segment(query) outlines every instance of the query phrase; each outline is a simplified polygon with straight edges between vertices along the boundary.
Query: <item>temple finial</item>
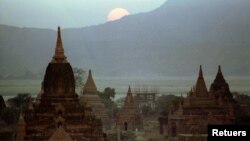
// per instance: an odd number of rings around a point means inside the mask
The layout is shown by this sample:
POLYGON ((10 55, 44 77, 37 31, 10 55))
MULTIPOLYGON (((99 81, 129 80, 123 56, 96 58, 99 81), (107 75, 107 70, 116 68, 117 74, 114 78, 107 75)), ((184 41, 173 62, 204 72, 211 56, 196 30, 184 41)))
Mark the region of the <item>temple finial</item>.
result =
POLYGON ((129 86, 126 98, 125 103, 133 103, 133 98, 131 90, 130 85, 129 86))
POLYGON ((66 57, 64 54, 64 51, 61 37, 61 33, 60 26, 58 26, 57 37, 57 41, 55 50, 55 54, 52 60, 52 63, 65 63, 67 62, 66 57))
POLYGON ((130 86, 129 84, 128 93, 132 93, 131 90, 130 86))
POLYGON ((219 64, 218 68, 218 72, 221 73, 222 73, 221 70, 221 66, 219 64))
POLYGON ((58 26, 57 37, 57 43, 56 47, 59 47, 63 48, 63 46, 61 37, 61 33, 60 26, 58 26))
POLYGON ((199 77, 200 77, 204 78, 203 77, 202 65, 200 65, 199 73, 199 77))

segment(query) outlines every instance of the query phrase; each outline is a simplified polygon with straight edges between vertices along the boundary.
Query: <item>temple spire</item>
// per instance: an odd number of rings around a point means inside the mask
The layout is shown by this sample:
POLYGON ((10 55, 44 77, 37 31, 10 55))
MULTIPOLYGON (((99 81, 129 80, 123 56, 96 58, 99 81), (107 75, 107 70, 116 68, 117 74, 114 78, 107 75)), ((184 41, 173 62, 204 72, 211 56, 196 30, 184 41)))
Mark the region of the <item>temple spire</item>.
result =
POLYGON ((196 96, 207 96, 208 92, 207 89, 203 75, 202 67, 200 64, 200 67, 198 79, 196 85, 196 90, 195 88, 196 94, 196 96))
POLYGON ((64 54, 63 44, 62 43, 61 34, 60 27, 58 27, 57 36, 57 41, 55 50, 55 54, 51 62, 54 63, 67 63, 66 57, 67 58, 64 54))
POLYGON ((218 73, 222 73, 221 70, 221 66, 219 64, 218 69, 218 73))
POLYGON ((125 103, 133 103, 133 98, 131 90, 130 85, 129 86, 126 99, 125 103))
POLYGON ((97 93, 97 89, 95 84, 94 79, 93 79, 91 70, 89 70, 89 74, 86 82, 83 88, 83 94, 96 94, 97 93))
POLYGON ((219 65, 218 67, 218 71, 215 79, 218 81, 218 80, 224 83, 225 83, 225 80, 221 70, 221 66, 219 65))
POLYGON ((202 65, 200 65, 199 74, 199 78, 204 79, 203 76, 202 65))
POLYGON ((232 98, 232 95, 230 91, 229 86, 225 79, 224 78, 221 68, 220 64, 218 67, 218 71, 214 80, 210 87, 210 91, 212 91, 216 97, 217 98, 219 98, 219 95, 222 95, 224 97, 232 98))
POLYGON ((131 92, 132 94, 131 89, 129 84, 128 93, 130 93, 131 95, 131 92))

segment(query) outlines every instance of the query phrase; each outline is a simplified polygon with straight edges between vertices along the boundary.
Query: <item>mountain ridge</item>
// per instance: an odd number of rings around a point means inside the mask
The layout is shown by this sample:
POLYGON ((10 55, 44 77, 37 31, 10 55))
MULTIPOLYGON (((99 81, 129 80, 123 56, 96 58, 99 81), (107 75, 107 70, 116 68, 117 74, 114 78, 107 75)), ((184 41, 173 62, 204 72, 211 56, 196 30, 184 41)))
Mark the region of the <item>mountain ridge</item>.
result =
MULTIPOLYGON (((151 77, 155 76, 159 77, 164 76, 188 76, 197 74, 199 65, 202 64, 206 75, 215 75, 219 64, 222 65, 223 72, 227 75, 250 76, 250 63, 249 65, 250 45, 250 13, 250 2, 242 0, 205 0, 201 1, 197 0, 170 0, 160 7, 150 12, 127 16, 120 20, 99 25, 81 28, 62 29, 62 37, 66 55, 73 67, 80 67, 86 70, 91 68, 96 76, 108 76, 112 77, 121 76, 136 76, 151 77)), ((44 72, 45 68, 53 55, 56 41, 56 31, 47 29, 20 28, 8 27, 8 32, 6 26, 0 25, 0 51, 1 49, 0 72, 2 75, 15 74, 27 71, 38 72, 44 72)))

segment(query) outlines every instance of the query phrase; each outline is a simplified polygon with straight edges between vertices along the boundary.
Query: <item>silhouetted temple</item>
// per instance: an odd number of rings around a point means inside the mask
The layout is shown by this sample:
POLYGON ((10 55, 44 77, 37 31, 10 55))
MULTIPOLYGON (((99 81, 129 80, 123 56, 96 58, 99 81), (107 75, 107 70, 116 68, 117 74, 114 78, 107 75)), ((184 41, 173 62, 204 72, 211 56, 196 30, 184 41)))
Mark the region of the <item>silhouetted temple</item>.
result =
POLYGON ((225 98, 232 99, 233 97, 230 91, 228 83, 226 82, 223 75, 221 70, 221 66, 219 66, 218 71, 218 72, 214 81, 211 85, 210 90, 214 95, 217 98, 221 97, 220 96, 224 99, 225 98))
POLYGON ((21 141, 45 141, 49 140, 51 141, 61 139, 60 137, 64 137, 64 140, 85 141, 101 141, 105 140, 102 130, 102 125, 101 120, 95 118, 91 113, 91 107, 84 107, 79 104, 79 100, 78 96, 75 92, 75 83, 74 76, 71 65, 68 62, 64 54, 63 44, 61 39, 60 28, 58 27, 57 43, 56 45, 55 54, 51 61, 47 67, 43 82, 42 91, 39 97, 39 103, 34 104, 30 103, 28 107, 29 107, 24 113, 24 115, 20 115, 17 127, 16 140, 21 141))
POLYGON ((117 118, 116 124, 119 129, 123 131, 132 130, 132 131, 141 130, 143 129, 143 120, 138 108, 138 106, 134 101, 130 86, 129 86, 126 98, 122 110, 119 114, 117 118))
POLYGON ((91 70, 89 70, 89 74, 85 84, 83 88, 83 94, 80 98, 80 104, 83 105, 87 104, 88 105, 92 107, 93 114, 97 117, 95 118, 101 119, 103 124, 104 131, 111 128, 111 124, 108 115, 107 110, 104 104, 98 94, 97 88, 95 84, 94 79, 93 79, 91 70))
POLYGON ((178 110, 169 112, 167 126, 167 136, 171 138, 172 137, 176 137, 178 136, 180 140, 184 140, 186 141, 191 140, 195 140, 189 135, 198 134, 201 136, 196 136, 206 139, 207 127, 208 124, 233 124, 236 117, 237 107, 237 103, 233 101, 232 95, 229 89, 229 87, 222 74, 220 66, 216 77, 212 85, 211 86, 210 91, 208 91, 204 80, 203 73, 201 66, 200 67, 198 79, 195 86, 191 89, 186 98, 182 98, 178 110))

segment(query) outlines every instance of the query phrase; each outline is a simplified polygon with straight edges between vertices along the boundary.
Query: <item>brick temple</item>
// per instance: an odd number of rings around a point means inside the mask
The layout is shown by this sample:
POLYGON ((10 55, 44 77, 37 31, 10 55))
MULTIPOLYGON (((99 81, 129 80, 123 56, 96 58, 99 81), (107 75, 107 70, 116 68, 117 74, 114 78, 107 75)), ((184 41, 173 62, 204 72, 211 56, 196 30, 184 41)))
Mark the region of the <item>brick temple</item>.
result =
POLYGON ((117 118, 116 124, 118 129, 122 130, 120 131, 125 131, 129 130, 133 131, 142 130, 143 128, 143 121, 142 116, 139 111, 138 105, 135 102, 133 98, 133 97, 130 86, 129 86, 126 98, 125 99, 124 105, 122 109, 117 118))
POLYGON ((42 89, 38 98, 38 102, 29 104, 28 109, 21 114, 17 126, 16 141, 52 141, 56 140, 81 141, 102 141, 106 140, 105 135, 102 131, 102 123, 100 119, 95 118, 91 113, 91 107, 85 106, 81 106, 79 102, 79 98, 75 91, 75 81, 73 71, 71 66, 64 54, 64 50, 61 37, 60 27, 58 27, 56 48, 55 49, 55 54, 51 61, 48 65, 46 71, 43 82, 42 89))
POLYGON ((169 138, 176 137, 180 140, 187 141, 195 140, 193 135, 196 134, 198 138, 206 140, 207 126, 209 124, 233 124, 235 120, 238 111, 238 106, 233 97, 230 91, 228 83, 224 80, 220 65, 218 71, 218 72, 214 81, 211 85, 210 89, 208 92, 203 75, 202 67, 200 65, 199 75, 196 84, 190 91, 184 99, 182 96, 178 110, 174 111, 170 110, 167 121, 167 129, 166 133, 169 138))
POLYGON ((80 104, 83 105, 88 105, 92 107, 93 114, 98 118, 102 120, 103 126, 103 130, 106 131, 110 129, 111 129, 111 120, 109 119, 107 110, 101 98, 99 97, 97 88, 95 84, 95 82, 93 78, 91 70, 89 70, 89 74, 85 84, 84 84, 82 96, 80 98, 80 104))

